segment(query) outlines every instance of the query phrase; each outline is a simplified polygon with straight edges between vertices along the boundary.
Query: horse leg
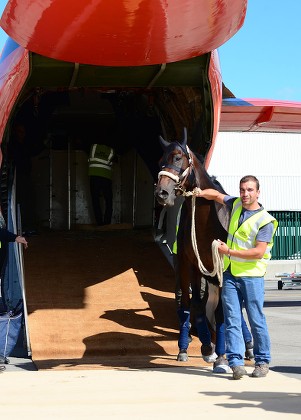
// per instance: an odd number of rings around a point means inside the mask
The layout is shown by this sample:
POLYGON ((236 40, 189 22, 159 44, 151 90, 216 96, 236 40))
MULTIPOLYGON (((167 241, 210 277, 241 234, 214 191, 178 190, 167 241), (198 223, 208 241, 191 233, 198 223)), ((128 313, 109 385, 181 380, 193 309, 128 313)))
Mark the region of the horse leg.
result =
POLYGON ((180 332, 178 342, 179 352, 177 357, 177 361, 186 362, 188 359, 187 349, 191 340, 189 338, 189 333, 191 325, 190 322, 190 311, 183 308, 179 308, 178 311, 177 311, 180 323, 180 332))
POLYGON ((191 326, 190 319, 190 290, 191 268, 185 259, 178 256, 177 266, 176 291, 177 312, 180 326, 179 327, 180 332, 178 342, 179 352, 177 358, 178 361, 184 362, 188 360, 188 356, 187 352, 189 344, 191 341, 190 330, 191 326))
POLYGON ((178 319, 179 317, 180 328, 179 341, 178 339, 179 352, 177 358, 178 361, 184 361, 184 362, 188 360, 187 350, 188 346, 192 339, 190 333, 190 312, 187 308, 186 310, 182 308, 182 299, 181 280, 180 271, 179 273, 178 255, 173 253, 173 262, 175 273, 175 297, 178 319))
POLYGON ((243 336, 245 344, 245 359, 249 360, 254 359, 253 346, 253 342, 252 335, 244 318, 243 311, 241 314, 241 323, 243 336))
POLYGON ((175 297, 176 305, 177 309, 180 309, 181 305, 182 298, 182 294, 180 276, 179 270, 178 255, 175 253, 173 253, 173 264, 175 275, 175 297))
POLYGON ((208 363, 214 362, 217 356, 212 345, 212 337, 211 332, 209 328, 208 323, 206 312, 206 306, 208 299, 208 284, 206 279, 198 274, 198 280, 194 286, 192 291, 193 293, 192 301, 195 308, 195 318, 196 326, 198 337, 202 344, 201 349, 201 353, 204 360, 208 363))
MULTIPOLYGON (((230 373, 230 368, 227 360, 225 357, 225 329, 222 304, 221 298, 219 298, 219 302, 215 311, 216 327, 216 346, 215 351, 217 355, 217 358, 213 366, 213 373, 230 373)), ((219 289, 219 295, 221 294, 219 289)))

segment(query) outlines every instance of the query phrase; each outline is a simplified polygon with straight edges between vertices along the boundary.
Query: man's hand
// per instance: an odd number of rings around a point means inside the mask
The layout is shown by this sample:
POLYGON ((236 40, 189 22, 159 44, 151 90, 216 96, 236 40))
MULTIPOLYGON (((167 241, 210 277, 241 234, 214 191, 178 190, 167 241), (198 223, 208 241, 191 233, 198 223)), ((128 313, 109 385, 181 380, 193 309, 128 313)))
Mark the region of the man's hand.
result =
POLYGON ((224 255, 228 255, 229 253, 229 248, 227 244, 219 240, 218 239, 219 245, 218 250, 220 254, 224 255))
POLYGON ((23 244, 25 249, 29 248, 28 247, 28 243, 25 238, 26 237, 21 236, 17 236, 16 238, 16 242, 18 243, 22 243, 23 244))

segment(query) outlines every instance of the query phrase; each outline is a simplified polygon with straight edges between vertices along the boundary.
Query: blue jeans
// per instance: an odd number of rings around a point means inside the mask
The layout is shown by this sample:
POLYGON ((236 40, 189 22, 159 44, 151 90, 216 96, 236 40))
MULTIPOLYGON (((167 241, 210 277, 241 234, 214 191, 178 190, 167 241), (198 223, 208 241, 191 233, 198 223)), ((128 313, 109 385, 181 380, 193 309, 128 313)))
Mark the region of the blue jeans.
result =
POLYGON ((270 350, 270 340, 265 316, 263 312, 264 296, 264 277, 235 277, 226 270, 223 277, 222 299, 226 331, 226 354, 230 367, 244 365, 245 345, 242 332, 242 321, 241 317, 242 305, 244 303, 248 317, 254 344, 253 353, 254 351, 255 364, 269 363, 271 359, 270 350))

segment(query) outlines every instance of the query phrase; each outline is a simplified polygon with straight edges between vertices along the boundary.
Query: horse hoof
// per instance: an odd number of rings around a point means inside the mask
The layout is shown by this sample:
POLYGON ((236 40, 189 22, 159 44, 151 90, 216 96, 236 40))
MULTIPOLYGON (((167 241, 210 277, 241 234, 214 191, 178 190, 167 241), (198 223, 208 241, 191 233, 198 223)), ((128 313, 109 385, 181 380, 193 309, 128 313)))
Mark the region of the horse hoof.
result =
POLYGON ((248 341, 246 344, 246 346, 245 359, 249 360, 254 359, 253 346, 253 345, 252 341, 248 341))
POLYGON ((245 358, 246 360, 250 360, 254 359, 254 355, 252 350, 247 350, 245 353, 245 358))
POLYGON ((219 356, 214 363, 213 368, 213 373, 220 373, 222 374, 231 372, 231 368, 229 367, 228 362, 223 356, 219 356))
POLYGON ((214 352, 210 355, 206 356, 202 356, 204 361, 208 363, 213 363, 215 362, 217 358, 217 354, 214 352))
POLYGON ((251 342, 247 342, 246 344, 245 359, 249 360, 254 359, 253 348, 253 343, 251 342))
POLYGON ((178 355, 177 357, 177 361, 183 362, 187 362, 188 360, 188 355, 186 350, 181 350, 178 355))
POLYGON ((217 359, 217 355, 214 351, 214 347, 211 343, 210 345, 202 345, 201 348, 201 352, 203 360, 208 363, 213 363, 217 359))

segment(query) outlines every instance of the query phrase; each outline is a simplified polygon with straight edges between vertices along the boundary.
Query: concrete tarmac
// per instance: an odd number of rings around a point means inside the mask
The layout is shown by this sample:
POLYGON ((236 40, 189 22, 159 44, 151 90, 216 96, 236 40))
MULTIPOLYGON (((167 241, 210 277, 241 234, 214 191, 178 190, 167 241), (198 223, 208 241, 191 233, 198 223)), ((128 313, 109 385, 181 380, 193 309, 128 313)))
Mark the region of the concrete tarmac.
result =
POLYGON ((232 374, 212 374, 212 366, 196 368, 185 367, 184 363, 177 367, 134 370, 90 370, 36 371, 30 360, 12 359, 5 372, 0 375, 0 390, 1 418, 19 416, 23 419, 41 420, 56 419, 72 420, 92 418, 97 419, 164 419, 203 418, 207 415, 211 418, 230 419, 301 419, 301 332, 300 328, 301 310, 301 287, 277 290, 277 280, 266 280, 265 310, 271 337, 273 358, 268 376, 264 378, 250 378, 253 367, 247 367, 248 375, 237 381, 232 380, 232 374))

